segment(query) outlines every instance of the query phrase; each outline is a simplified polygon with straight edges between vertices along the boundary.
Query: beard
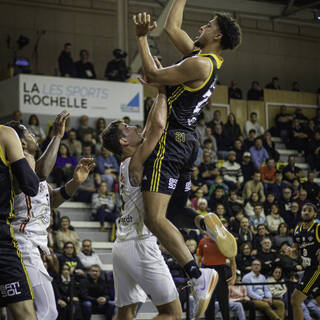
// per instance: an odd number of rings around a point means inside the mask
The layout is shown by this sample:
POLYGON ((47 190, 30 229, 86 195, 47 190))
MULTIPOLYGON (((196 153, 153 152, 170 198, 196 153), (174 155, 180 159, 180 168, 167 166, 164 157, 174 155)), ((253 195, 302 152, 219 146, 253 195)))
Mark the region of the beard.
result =
POLYGON ((194 46, 200 48, 201 50, 202 46, 199 40, 195 40, 197 41, 194 41, 194 46))
POLYGON ((303 222, 311 222, 314 218, 315 217, 312 217, 308 218, 302 218, 303 222))

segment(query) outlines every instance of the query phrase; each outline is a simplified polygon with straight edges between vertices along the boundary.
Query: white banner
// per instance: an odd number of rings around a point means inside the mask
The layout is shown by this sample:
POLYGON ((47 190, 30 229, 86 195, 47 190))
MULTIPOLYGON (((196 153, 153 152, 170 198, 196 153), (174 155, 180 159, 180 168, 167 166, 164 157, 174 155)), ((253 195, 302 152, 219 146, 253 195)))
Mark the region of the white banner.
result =
POLYGON ((109 119, 116 119, 121 118, 126 115, 135 121, 143 121, 143 92, 142 85, 129 83, 106 81, 80 79, 56 77, 29 75, 23 74, 19 76, 19 108, 21 112, 48 115, 56 115, 64 109, 66 109, 74 116, 87 115, 94 118, 101 117, 109 119))

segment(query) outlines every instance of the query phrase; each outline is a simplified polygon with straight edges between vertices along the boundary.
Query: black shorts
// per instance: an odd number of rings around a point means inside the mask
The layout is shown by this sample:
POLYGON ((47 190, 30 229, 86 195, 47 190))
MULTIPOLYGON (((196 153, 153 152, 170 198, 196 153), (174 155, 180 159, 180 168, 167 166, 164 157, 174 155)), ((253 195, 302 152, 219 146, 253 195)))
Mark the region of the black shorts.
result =
POLYGON ((311 267, 305 270, 304 274, 302 278, 299 282, 297 286, 297 289, 304 293, 306 295, 315 297, 320 296, 320 266, 317 268, 313 268, 311 267))
POLYGON ((181 129, 169 129, 167 131, 165 131, 156 147, 144 164, 144 170, 142 182, 142 191, 146 191, 162 193, 171 195, 174 194, 189 193, 191 189, 191 175, 194 163, 197 157, 199 146, 196 133, 181 129))
POLYGON ((19 251, 17 242, 14 240, 12 227, 6 223, 6 221, 1 220, 0 223, 0 307, 3 307, 9 304, 33 299, 33 294, 27 272, 22 260, 20 251, 19 251))

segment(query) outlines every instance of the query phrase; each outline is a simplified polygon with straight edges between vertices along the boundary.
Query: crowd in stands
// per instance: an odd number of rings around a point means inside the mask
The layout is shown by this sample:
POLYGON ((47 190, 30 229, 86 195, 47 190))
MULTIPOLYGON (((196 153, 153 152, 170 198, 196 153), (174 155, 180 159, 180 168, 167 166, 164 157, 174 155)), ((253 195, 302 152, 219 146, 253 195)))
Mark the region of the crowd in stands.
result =
MULTIPOLYGON (((191 181, 191 194, 188 204, 204 216, 211 211, 215 211, 225 226, 234 234, 238 242, 237 269, 237 281, 248 282, 294 280, 303 269, 300 257, 289 252, 285 249, 292 244, 294 227, 301 221, 300 212, 304 203, 311 202, 320 210, 320 187, 314 180, 319 170, 320 144, 320 109, 318 109, 315 118, 309 119, 297 108, 293 114, 288 113, 286 107, 282 106, 275 120, 275 127, 266 131, 259 122, 257 113, 253 111, 242 129, 233 113, 229 114, 226 124, 222 122, 220 112, 207 105, 196 129, 200 146, 198 157, 195 163, 191 181), (280 161, 280 156, 271 137, 280 136, 287 148, 296 149, 300 160, 309 162, 310 170, 306 175, 296 164, 296 156, 290 154, 286 165, 280 161)), ((48 231, 51 255, 44 257, 45 264, 54 279, 53 283, 59 311, 59 319, 68 319, 71 313, 75 319, 89 319, 92 312, 106 314, 106 319, 111 319, 115 308, 113 298, 112 272, 104 272, 102 262, 92 248, 91 240, 84 240, 81 245, 79 236, 72 226, 72 221, 67 217, 59 217, 59 212, 53 212, 52 223, 48 231)), ((65 136, 62 141, 51 181, 58 186, 63 184, 71 178, 73 170, 81 157, 96 157, 96 168, 74 196, 72 200, 91 203, 92 211, 91 219, 99 221, 102 232, 106 231, 105 221, 113 223, 119 216, 121 203, 118 193, 118 179, 120 158, 103 148, 100 134, 106 126, 106 121, 102 118, 97 119, 95 128, 89 126, 88 116, 81 116, 78 128, 72 128, 67 124, 65 136)), ((250 319, 254 319, 255 310, 261 310, 271 319, 283 319, 288 309, 288 299, 287 286, 280 284, 271 284, 267 286, 229 286, 230 309, 238 314, 239 319, 243 319, 244 310, 248 310, 250 319), (267 303, 256 302, 262 299, 267 303), (271 301, 274 309, 270 308, 271 301)), ((207 260, 201 249, 201 241, 207 237, 195 230, 181 230, 189 249, 200 265, 206 265, 207 260)), ((26 125, 36 138, 41 150, 45 149, 52 134, 50 128, 44 133, 46 128, 41 128, 37 115, 31 115, 26 125)), ((186 278, 183 270, 163 247, 161 248, 177 286, 183 285, 186 278)), ((320 308, 311 301, 306 301, 303 306, 306 319, 311 319, 309 315, 319 314, 320 308)), ((184 305, 189 298, 181 293, 181 299, 184 305)), ((124 121, 130 125, 130 118, 125 117, 124 121)), ((146 99, 147 106, 153 99, 146 99)), ((16 121, 22 115, 15 114, 16 121)), ((220 309, 217 305, 215 312, 220 309)))

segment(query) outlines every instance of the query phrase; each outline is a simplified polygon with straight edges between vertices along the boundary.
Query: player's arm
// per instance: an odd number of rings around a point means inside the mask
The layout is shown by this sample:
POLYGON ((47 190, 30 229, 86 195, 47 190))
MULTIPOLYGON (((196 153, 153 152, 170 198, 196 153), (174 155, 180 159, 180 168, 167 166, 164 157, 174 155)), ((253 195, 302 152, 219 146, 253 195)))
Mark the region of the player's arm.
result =
POLYGON ((67 111, 62 111, 56 118, 54 124, 54 136, 51 140, 47 148, 40 158, 37 160, 35 169, 38 176, 40 180, 46 180, 50 174, 55 164, 61 140, 63 138, 65 130, 65 126, 66 122, 70 115, 67 111))
POLYGON ((39 180, 37 176, 28 163, 24 155, 20 139, 14 129, 4 126, 0 130, 0 139, 4 148, 4 155, 8 160, 11 166, 12 172, 19 184, 20 189, 28 196, 34 196, 37 194, 39 186, 39 180))
POLYGON ((134 186, 140 186, 143 169, 143 165, 145 161, 150 155, 154 149, 158 142, 165 128, 167 119, 167 96, 163 93, 159 93, 155 103, 153 115, 151 121, 151 125, 149 130, 145 133, 145 137, 143 141, 137 149, 131 160, 129 170, 130 179, 130 183, 134 186))
POLYGON ((77 166, 74 171, 73 178, 70 180, 62 187, 57 189, 52 189, 48 184, 50 196, 50 206, 53 210, 58 207, 72 196, 78 188, 87 178, 90 172, 95 166, 94 159, 92 158, 82 158, 79 162, 77 166))
POLYGON ((183 14, 184 8, 186 4, 186 0, 175 0, 170 10, 165 27, 165 30, 175 47, 184 55, 190 54, 194 48, 194 43, 187 33, 181 29, 183 18, 183 14))

